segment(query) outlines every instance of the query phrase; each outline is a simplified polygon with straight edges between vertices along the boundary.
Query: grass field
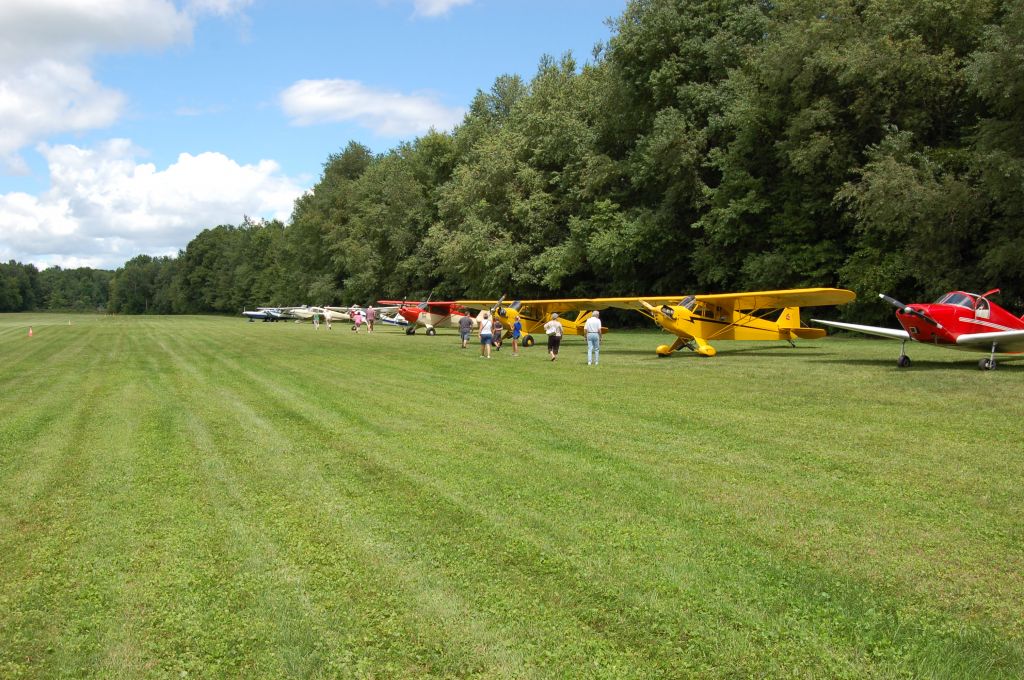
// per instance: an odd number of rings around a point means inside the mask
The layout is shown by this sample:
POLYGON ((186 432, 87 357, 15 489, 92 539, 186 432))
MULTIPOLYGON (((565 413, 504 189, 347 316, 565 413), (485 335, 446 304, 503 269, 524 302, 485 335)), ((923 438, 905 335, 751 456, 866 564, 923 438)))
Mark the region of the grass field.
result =
POLYGON ((432 338, 387 329, 372 336, 290 323, 268 324, 212 317, 140 318, 0 315, 0 677, 646 677, 971 678, 1024 676, 1024 361, 1004 359, 993 373, 976 370, 976 355, 912 346, 913 368, 897 370, 898 342, 834 338, 799 345, 721 343, 713 360, 686 354, 659 361, 652 350, 667 337, 653 331, 609 334, 599 368, 586 367, 584 343, 568 338, 556 364, 537 346, 513 360, 506 349, 485 361, 444 331, 432 338))

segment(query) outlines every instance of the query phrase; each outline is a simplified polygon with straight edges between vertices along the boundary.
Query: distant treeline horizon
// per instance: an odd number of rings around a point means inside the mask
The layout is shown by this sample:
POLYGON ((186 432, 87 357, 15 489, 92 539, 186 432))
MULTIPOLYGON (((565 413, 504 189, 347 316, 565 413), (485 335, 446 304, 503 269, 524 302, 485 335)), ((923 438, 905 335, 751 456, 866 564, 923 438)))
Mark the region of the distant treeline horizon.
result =
POLYGON ((571 55, 542 58, 532 79, 504 74, 475 96, 462 123, 449 133, 433 131, 378 155, 355 140, 328 156, 318 184, 296 201, 290 223, 251 220, 204 229, 175 257, 137 256, 115 271, 44 269, 13 262, 0 266, 0 309, 104 308, 117 313, 233 313, 257 306, 363 303, 380 298, 603 296, 838 286, 858 292, 858 302, 842 309, 847 318, 876 321, 892 312, 876 295, 883 291, 907 300, 929 300, 946 291, 1002 289, 1001 304, 1021 313, 1024 287, 1024 1, 954 0, 783 2, 633 0, 613 23, 613 35, 582 68, 571 55))

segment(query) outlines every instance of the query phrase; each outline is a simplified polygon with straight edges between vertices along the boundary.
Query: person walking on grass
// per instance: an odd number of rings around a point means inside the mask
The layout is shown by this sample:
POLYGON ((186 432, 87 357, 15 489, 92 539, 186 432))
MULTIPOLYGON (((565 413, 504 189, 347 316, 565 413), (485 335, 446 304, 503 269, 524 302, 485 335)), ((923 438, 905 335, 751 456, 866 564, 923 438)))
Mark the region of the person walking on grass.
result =
POLYGON ((372 333, 374 329, 374 325, 376 318, 377 313, 371 304, 368 308, 366 314, 367 332, 372 333))
POLYGON ((557 359, 558 354, 563 331, 561 323, 558 320, 558 312, 553 312, 549 320, 543 327, 547 335, 548 343, 548 353, 552 362, 557 359))
POLYGON ((599 316, 599 312, 595 310, 587 320, 584 325, 584 329, 587 342, 587 365, 598 365, 599 359, 600 346, 602 341, 601 328, 601 324, 599 316))
POLYGON ((488 312, 484 311, 481 316, 479 331, 480 342, 481 346, 481 357, 491 358, 491 347, 493 327, 491 318, 488 312))
POLYGON ((459 320, 459 329, 462 350, 467 348, 473 324, 472 318, 468 314, 460 317, 459 320))
POLYGON ((495 351, 500 351, 502 343, 502 337, 504 332, 504 328, 503 324, 499 318, 493 318, 492 342, 495 351))
POLYGON ((512 356, 515 357, 519 356, 519 340, 522 334, 522 324, 520 319, 517 315, 512 327, 512 356))

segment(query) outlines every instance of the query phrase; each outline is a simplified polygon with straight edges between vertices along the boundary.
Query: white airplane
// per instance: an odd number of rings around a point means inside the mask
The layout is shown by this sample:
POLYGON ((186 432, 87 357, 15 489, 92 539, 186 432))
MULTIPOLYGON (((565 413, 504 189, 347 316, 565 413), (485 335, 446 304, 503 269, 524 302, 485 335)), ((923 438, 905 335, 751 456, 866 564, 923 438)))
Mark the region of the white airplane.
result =
MULTIPOLYGON (((368 308, 363 308, 358 305, 354 305, 350 307, 344 307, 328 306, 322 308, 324 316, 333 322, 338 321, 351 321, 354 313, 358 311, 364 315, 364 319, 368 308)), ((397 306, 374 307, 377 314, 377 319, 382 319, 383 315, 389 314, 393 314, 399 310, 397 306)))
POLYGON ((314 313, 322 313, 318 308, 305 306, 295 307, 281 308, 281 312, 286 313, 288 317, 296 319, 298 321, 308 320, 312 319, 314 313))
POLYGON ((351 315, 355 310, 357 308, 346 308, 326 306, 322 308, 322 313, 326 321, 333 323, 334 322, 347 322, 352 320, 351 315))
MULTIPOLYGON (((283 316, 279 318, 291 317, 300 321, 311 320, 315 314, 321 316, 325 322, 348 322, 352 320, 352 314, 356 311, 360 311, 365 315, 366 309, 356 305, 350 307, 330 306, 304 306, 298 307, 279 308, 278 312, 283 316)), ((375 310, 378 314, 378 320, 387 314, 392 314, 398 311, 398 307, 376 307, 375 310)))
POLYGON ((379 320, 382 324, 404 327, 409 326, 409 322, 399 314, 397 313, 391 315, 381 314, 379 320))
POLYGON ((270 308, 260 307, 255 310, 244 310, 242 314, 251 322, 259 320, 266 322, 274 322, 288 318, 288 313, 279 308, 270 308))

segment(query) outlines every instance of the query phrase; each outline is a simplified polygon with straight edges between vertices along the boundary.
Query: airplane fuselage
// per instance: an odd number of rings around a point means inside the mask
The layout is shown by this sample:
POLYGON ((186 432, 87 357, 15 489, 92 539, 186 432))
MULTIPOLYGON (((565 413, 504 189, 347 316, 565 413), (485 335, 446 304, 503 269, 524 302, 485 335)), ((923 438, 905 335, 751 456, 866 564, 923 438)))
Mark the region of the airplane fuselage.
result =
POLYGON ((695 301, 688 298, 678 305, 647 306, 654 321, 665 330, 677 336, 677 340, 672 346, 662 345, 657 348, 659 356, 668 356, 673 351, 688 346, 702 356, 715 356, 717 352, 710 342, 716 340, 738 340, 759 341, 782 340, 791 342, 796 338, 806 339, 824 337, 825 330, 801 326, 799 307, 784 307, 776 319, 770 319, 751 313, 737 311, 709 303, 695 301))
POLYGON ((909 304, 896 312, 897 319, 913 340, 930 344, 947 345, 955 349, 989 352, 984 346, 957 344, 957 338, 962 335, 969 334, 1024 330, 1024 321, 983 296, 959 291, 944 294, 937 302, 927 304, 919 303, 909 304))
MULTIPOLYGON (((410 325, 406 330, 406 334, 413 334, 418 327, 423 327, 427 329, 428 334, 433 334, 436 328, 458 328, 460 319, 464 316, 470 316, 462 313, 461 308, 453 304, 443 303, 427 303, 427 306, 401 306, 396 312, 410 325)), ((478 326, 478 319, 471 316, 474 329, 478 326)))

